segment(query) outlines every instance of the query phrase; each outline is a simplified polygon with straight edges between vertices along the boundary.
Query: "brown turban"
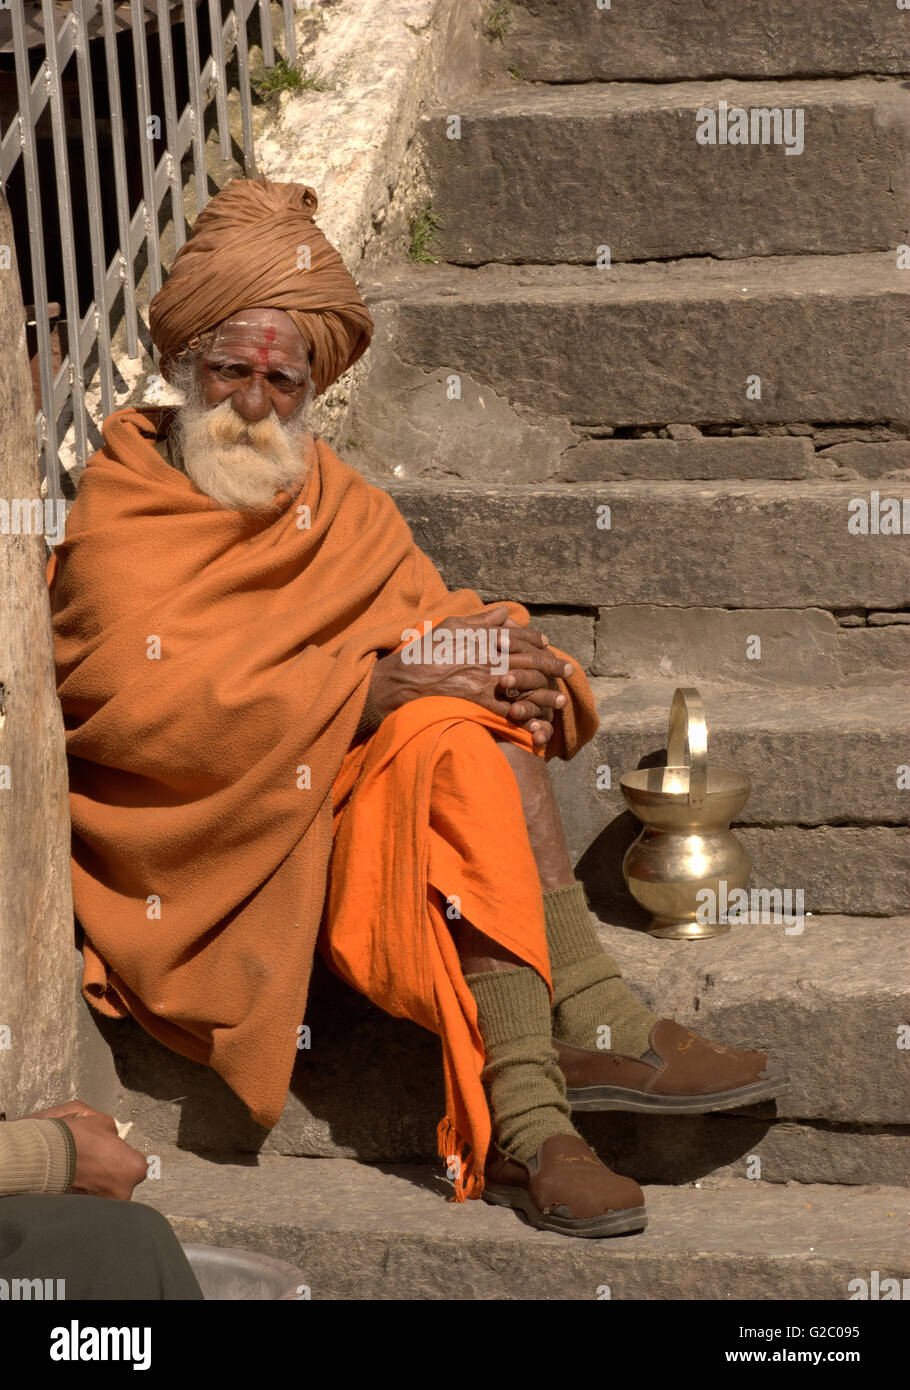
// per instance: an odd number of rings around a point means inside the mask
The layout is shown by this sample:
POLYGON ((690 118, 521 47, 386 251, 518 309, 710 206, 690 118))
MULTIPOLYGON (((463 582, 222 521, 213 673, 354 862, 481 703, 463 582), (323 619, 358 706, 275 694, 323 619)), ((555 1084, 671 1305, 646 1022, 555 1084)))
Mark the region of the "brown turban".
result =
POLYGON ((232 180, 199 214, 190 237, 176 256, 167 282, 151 301, 149 319, 152 337, 165 365, 195 337, 242 310, 259 306, 286 311, 305 337, 309 349, 316 394, 320 394, 365 352, 373 332, 373 321, 340 256, 313 221, 318 202, 314 189, 299 183, 274 183, 262 178, 232 180))

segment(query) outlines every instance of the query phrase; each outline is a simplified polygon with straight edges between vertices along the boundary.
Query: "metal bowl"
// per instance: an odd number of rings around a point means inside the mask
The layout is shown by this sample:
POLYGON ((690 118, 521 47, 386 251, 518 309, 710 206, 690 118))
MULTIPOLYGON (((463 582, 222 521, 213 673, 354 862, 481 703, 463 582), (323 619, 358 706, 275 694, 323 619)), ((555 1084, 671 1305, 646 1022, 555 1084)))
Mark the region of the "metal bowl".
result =
POLYGON ((269 1256, 239 1248, 221 1247, 189 1243, 182 1246, 206 1300, 215 1301, 295 1301, 310 1296, 304 1272, 288 1263, 269 1256))

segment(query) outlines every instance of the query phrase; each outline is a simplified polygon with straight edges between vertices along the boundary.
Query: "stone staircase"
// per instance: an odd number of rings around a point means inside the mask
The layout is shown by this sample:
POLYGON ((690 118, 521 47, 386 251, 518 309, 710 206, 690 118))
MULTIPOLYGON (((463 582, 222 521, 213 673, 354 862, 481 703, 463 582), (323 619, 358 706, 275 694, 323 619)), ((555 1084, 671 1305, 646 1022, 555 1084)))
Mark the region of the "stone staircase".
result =
POLYGON ((255 1167, 226 1163, 216 1169, 204 1159, 183 1157, 164 1164, 164 1174, 180 1166, 180 1185, 146 1184, 136 1195, 167 1212, 181 1239, 257 1250, 291 1262, 307 1274, 302 1297, 364 1301, 409 1300, 714 1300, 845 1299, 849 1283, 878 1269, 881 1282, 906 1270, 906 1231, 899 1190, 835 1186, 778 1188, 740 1178, 717 1188, 647 1188, 650 1226, 633 1240, 572 1240, 525 1226, 513 1212, 475 1201, 453 1207, 444 1200, 446 1185, 433 1169, 266 1157, 255 1167))
POLYGON ((910 1093, 903 1026, 910 1022, 910 880, 907 847, 910 603, 905 535, 848 529, 854 499, 910 498, 907 362, 909 273, 897 251, 907 243, 907 16, 891 6, 840 2, 803 10, 786 0, 616 6, 525 0, 496 50, 501 73, 455 109, 423 111, 415 142, 439 224, 436 263, 390 262, 361 285, 377 324, 339 453, 389 491, 450 586, 522 601, 590 675, 603 723, 572 764, 550 764, 574 855, 607 944, 647 1003, 716 1039, 771 1049, 789 1063, 794 1088, 775 1105, 688 1119, 582 1115, 578 1124, 610 1164, 648 1184, 649 1231, 623 1242, 574 1242, 528 1229, 513 1212, 447 1204, 433 1137, 443 1102, 437 1039, 379 1011, 317 967, 308 1015, 312 1033, 280 1124, 267 1136, 212 1074, 164 1051, 132 1024, 104 1027, 119 1073, 118 1119, 135 1117, 134 1141, 161 1157, 162 1174, 136 1194, 167 1212, 184 1238, 245 1245, 296 1261, 319 1298, 598 1298, 738 1298, 845 1298, 852 1277, 905 1276, 910 1093), (662 760, 672 690, 694 683, 707 703, 711 761, 748 772, 755 786, 738 831, 754 862, 755 887, 804 891, 804 930, 752 924, 705 943, 654 941, 621 881, 621 856, 637 831, 617 789, 621 772, 662 760), (698 112, 732 107, 802 111, 804 146, 698 143, 698 112))

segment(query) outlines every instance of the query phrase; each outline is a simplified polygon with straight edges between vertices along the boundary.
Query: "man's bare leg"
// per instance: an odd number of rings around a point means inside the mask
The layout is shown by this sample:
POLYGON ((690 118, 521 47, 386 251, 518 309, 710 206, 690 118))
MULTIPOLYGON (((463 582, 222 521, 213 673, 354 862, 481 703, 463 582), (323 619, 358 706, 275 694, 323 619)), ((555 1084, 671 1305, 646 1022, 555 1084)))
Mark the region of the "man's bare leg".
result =
POLYGON ((499 747, 510 766, 518 784, 529 840, 534 854, 542 890, 546 891, 572 884, 575 880, 557 801, 553 792, 549 772, 543 758, 506 740, 499 740, 499 747))
MULTIPOLYGON (((575 880, 558 808, 546 766, 540 757, 505 740, 500 740, 499 746, 511 768, 518 784, 526 826, 543 891, 573 884, 575 880)), ((463 920, 454 933, 464 973, 517 968, 525 964, 519 958, 463 920)))

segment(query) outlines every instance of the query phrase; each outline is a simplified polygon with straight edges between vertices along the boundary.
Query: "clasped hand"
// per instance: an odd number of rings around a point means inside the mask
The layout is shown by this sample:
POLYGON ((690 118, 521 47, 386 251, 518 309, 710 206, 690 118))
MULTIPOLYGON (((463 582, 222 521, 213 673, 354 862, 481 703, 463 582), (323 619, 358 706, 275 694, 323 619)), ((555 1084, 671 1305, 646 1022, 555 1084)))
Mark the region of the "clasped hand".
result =
POLYGON ((444 620, 433 628, 433 636, 447 629, 455 635, 468 629, 485 629, 488 635, 487 651, 508 652, 508 669, 503 674, 493 669, 494 661, 407 662, 402 655, 404 648, 377 659, 369 691, 382 716, 415 698, 437 695, 468 699, 525 727, 538 747, 546 744, 553 735, 556 716, 568 700, 559 690, 556 679, 570 676, 575 667, 553 655, 543 634, 508 617, 508 606, 501 604, 487 612, 444 620))

